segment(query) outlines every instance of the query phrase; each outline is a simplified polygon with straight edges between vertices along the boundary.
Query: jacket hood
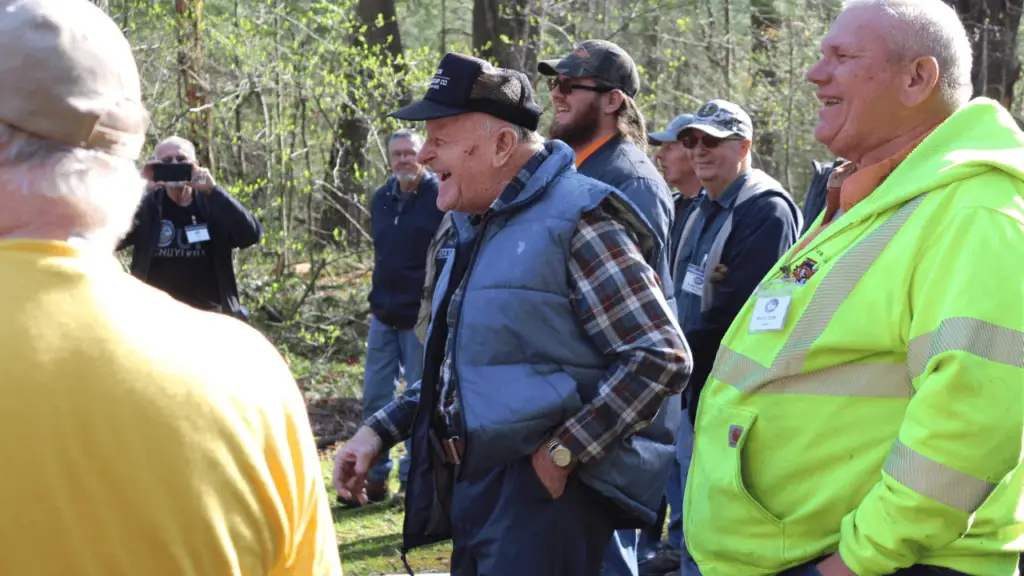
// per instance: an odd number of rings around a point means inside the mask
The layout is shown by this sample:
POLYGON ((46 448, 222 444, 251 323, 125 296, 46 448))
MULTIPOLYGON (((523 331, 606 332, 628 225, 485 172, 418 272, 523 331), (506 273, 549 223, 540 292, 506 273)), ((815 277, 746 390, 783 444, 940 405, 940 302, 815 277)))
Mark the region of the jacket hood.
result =
POLYGON ((874 192, 851 209, 844 219, 856 220, 891 209, 927 192, 973 177, 990 170, 1002 170, 1015 179, 1024 180, 1024 135, 1008 111, 995 101, 987 98, 977 98, 945 120, 912 152, 874 192))

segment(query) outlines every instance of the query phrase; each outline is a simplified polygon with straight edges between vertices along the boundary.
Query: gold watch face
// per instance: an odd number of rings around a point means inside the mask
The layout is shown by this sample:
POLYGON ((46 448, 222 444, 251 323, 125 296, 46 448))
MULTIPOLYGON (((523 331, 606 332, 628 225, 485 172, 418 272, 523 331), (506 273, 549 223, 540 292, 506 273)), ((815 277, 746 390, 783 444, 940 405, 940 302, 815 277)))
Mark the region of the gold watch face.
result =
POLYGON ((551 451, 552 459, 555 465, 561 468, 564 468, 569 466, 571 459, 571 452, 563 446, 558 446, 551 451))

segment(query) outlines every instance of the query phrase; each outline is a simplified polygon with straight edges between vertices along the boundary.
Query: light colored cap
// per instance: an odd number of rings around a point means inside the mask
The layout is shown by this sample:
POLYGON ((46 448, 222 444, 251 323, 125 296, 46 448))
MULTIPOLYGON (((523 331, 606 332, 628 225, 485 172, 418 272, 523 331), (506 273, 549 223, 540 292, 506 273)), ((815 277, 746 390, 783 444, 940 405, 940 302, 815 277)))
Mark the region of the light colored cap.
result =
POLYGON ((127 41, 114 22, 91 2, 84 0, 0 0, 0 122, 36 136, 133 160, 137 159, 144 144, 149 118, 141 100, 141 84, 137 66, 127 41))
POLYGON ((669 142, 673 142, 677 140, 679 132, 697 120, 693 114, 686 113, 676 116, 664 130, 649 134, 649 143, 656 146, 669 142))

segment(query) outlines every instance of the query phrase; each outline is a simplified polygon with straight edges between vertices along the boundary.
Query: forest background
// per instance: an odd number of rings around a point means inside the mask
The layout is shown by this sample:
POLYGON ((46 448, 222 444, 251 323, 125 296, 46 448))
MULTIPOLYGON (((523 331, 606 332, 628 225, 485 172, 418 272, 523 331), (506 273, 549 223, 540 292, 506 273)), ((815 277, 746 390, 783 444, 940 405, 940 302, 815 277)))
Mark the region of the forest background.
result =
MULTIPOLYGON (((841 0, 285 0, 90 0, 104 8, 127 34, 141 71, 145 100, 152 114, 148 154, 159 139, 178 133, 196 143, 201 162, 212 170, 218 181, 255 213, 266 231, 260 244, 235 256, 241 294, 254 322, 287 358, 308 400, 318 442, 323 449, 350 436, 359 419, 362 369, 369 310, 366 299, 373 262, 368 209, 371 194, 387 178, 387 136, 401 126, 385 114, 423 94, 441 55, 448 51, 472 53, 499 65, 521 69, 533 80, 545 129, 551 118, 549 91, 536 71, 537 60, 566 55, 581 39, 611 39, 630 53, 640 69, 643 84, 637 100, 651 130, 661 130, 674 115, 693 111, 710 98, 730 99, 747 109, 755 123, 754 164, 782 182, 799 201, 803 198, 812 174, 811 160, 832 161, 831 155, 811 138, 818 103, 803 73, 818 59, 818 42, 841 8, 841 0)), ((974 49, 973 92, 999 100, 1019 118, 1022 106, 1018 39, 1022 0, 950 0, 967 26, 974 49)), ((398 519, 385 517, 388 533, 375 550, 392 557, 398 519)), ((353 554, 374 555, 351 549, 345 573, 372 573, 380 568, 351 564, 353 554)))

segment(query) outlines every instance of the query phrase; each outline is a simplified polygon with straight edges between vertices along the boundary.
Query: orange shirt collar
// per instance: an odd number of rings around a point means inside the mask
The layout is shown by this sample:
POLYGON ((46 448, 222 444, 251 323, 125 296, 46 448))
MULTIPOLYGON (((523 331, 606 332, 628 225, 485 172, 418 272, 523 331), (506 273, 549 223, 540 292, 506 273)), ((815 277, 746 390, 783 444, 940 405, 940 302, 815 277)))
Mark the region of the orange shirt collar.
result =
POLYGON ((577 168, 592 154, 602 146, 618 134, 613 134, 594 142, 580 153, 576 157, 575 165, 577 168))
POLYGON ((794 254, 801 251, 833 221, 841 207, 844 214, 866 198, 884 182, 892 173, 934 129, 934 127, 918 139, 888 158, 864 168, 859 168, 849 161, 835 168, 829 177, 825 213, 822 223, 819 227, 811 231, 800 241, 794 254))
POLYGON ((827 208, 825 223, 830 222, 840 207, 844 213, 866 198, 884 182, 892 172, 935 130, 933 128, 892 156, 863 168, 858 168, 849 161, 836 168, 830 176, 828 185, 827 208))

